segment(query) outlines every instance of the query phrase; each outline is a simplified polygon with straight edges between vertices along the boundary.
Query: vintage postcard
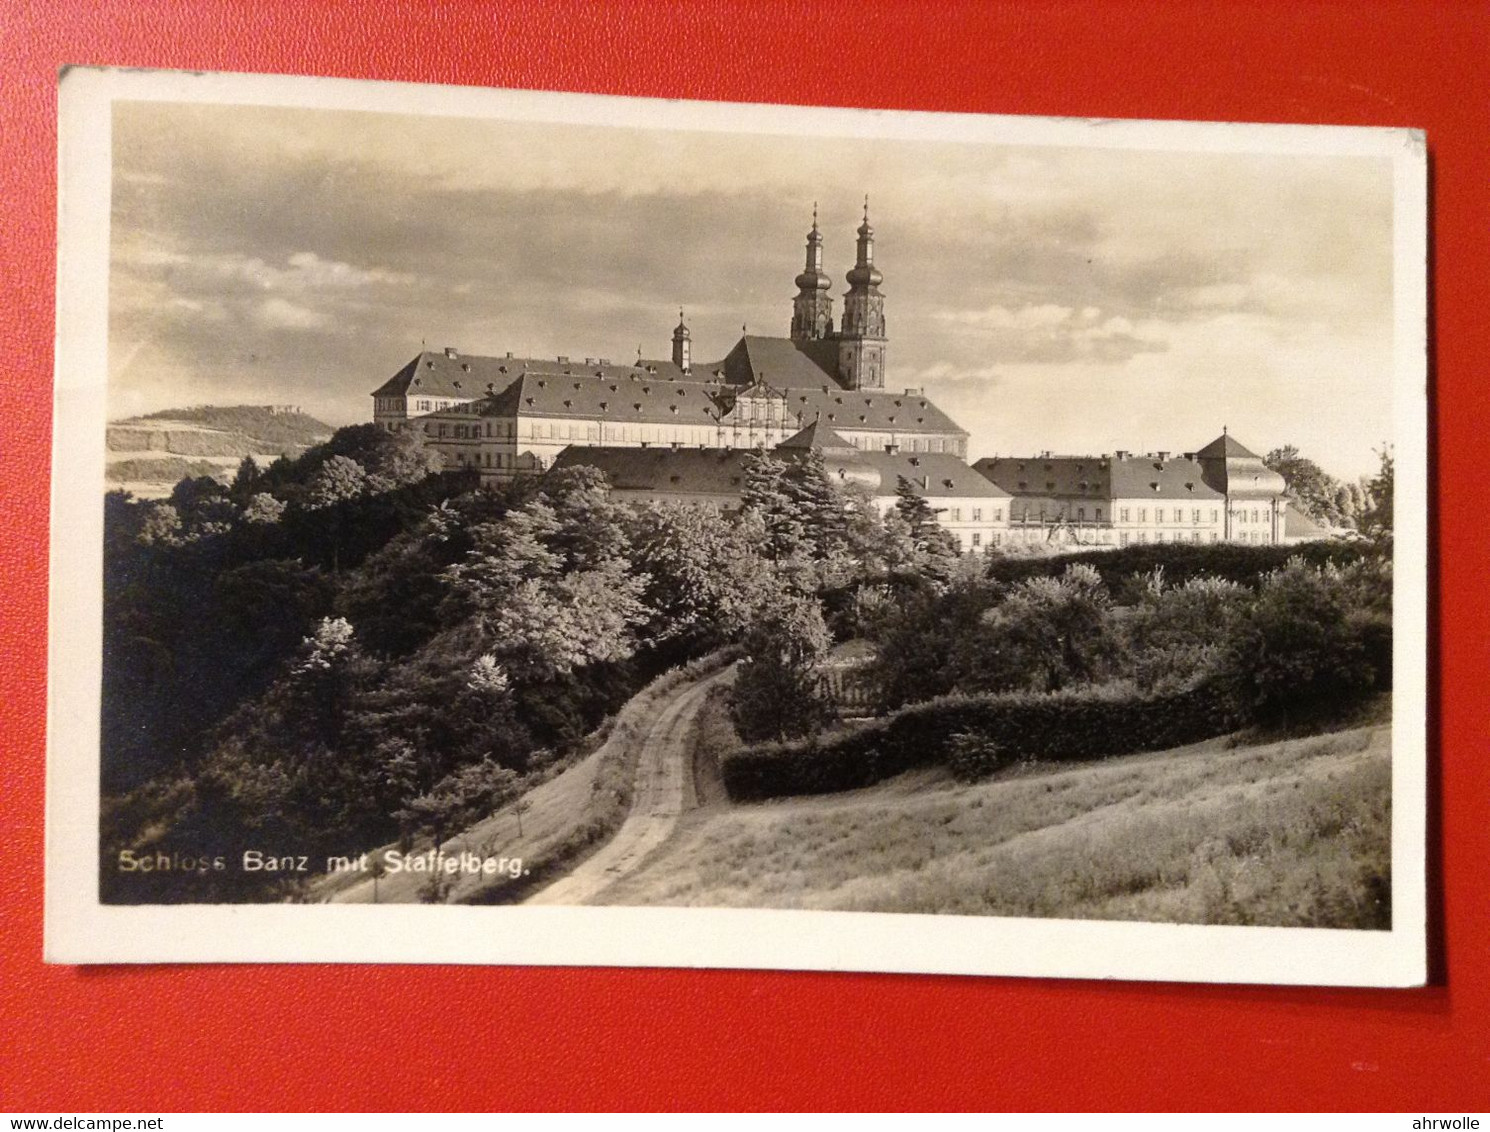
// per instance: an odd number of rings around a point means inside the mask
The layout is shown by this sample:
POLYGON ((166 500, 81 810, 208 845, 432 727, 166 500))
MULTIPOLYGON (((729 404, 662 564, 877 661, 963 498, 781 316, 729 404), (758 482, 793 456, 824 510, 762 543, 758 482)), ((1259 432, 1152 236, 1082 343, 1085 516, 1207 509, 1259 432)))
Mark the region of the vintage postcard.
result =
POLYGON ((1426 142, 1413 130, 1035 119, 688 103, 309 79, 80 70, 62 76, 45 949, 51 962, 355 961, 712 966, 1399 986, 1425 979, 1426 142))

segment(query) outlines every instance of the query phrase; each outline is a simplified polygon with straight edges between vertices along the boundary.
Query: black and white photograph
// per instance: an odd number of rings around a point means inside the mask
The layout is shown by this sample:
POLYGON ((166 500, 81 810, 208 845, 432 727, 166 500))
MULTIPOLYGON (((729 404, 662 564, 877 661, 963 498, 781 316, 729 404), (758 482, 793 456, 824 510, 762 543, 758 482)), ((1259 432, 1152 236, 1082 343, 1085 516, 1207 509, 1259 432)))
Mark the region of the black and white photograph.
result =
POLYGON ((48 956, 58 961, 361 960, 769 967, 1370 985, 1420 984, 1425 964, 1426 168, 1422 135, 1399 129, 1029 119, 672 102, 291 78, 74 70, 63 76, 48 844, 48 956))

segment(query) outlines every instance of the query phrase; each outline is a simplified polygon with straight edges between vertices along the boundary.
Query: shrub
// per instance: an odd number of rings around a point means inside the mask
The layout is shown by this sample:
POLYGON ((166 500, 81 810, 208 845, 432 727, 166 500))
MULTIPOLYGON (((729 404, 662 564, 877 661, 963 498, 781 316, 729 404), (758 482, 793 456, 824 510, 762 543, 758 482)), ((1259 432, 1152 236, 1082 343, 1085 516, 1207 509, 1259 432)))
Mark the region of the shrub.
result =
POLYGON ((954 776, 963 781, 973 781, 986 777, 1000 768, 1004 761, 1000 747, 991 738, 977 733, 959 732, 950 737, 947 765, 954 776))
POLYGON ((990 558, 986 577, 1007 584, 1038 576, 1059 577, 1071 563, 1085 563, 1097 570, 1119 604, 1128 604, 1140 597, 1151 572, 1162 565, 1167 583, 1178 586, 1195 577, 1210 576, 1253 586, 1294 557, 1315 568, 1330 563, 1344 566, 1361 560, 1366 552, 1360 545, 1334 542, 1316 542, 1293 546, 1255 546, 1224 543, 1208 544, 1146 544, 1110 549, 1089 550, 1046 558, 990 558))
POLYGON ((1347 702, 1391 684, 1391 615, 1369 601, 1373 580, 1361 567, 1316 569, 1296 558, 1268 576, 1242 622, 1231 635, 1227 664, 1238 682, 1249 688, 1252 709, 1263 719, 1282 718, 1294 710, 1347 702))
POLYGON ((950 696, 913 705, 856 730, 826 740, 762 745, 746 748, 725 758, 722 775, 732 799, 745 800, 797 794, 827 793, 864 787, 918 766, 949 764, 957 735, 970 747, 972 736, 995 747, 1004 758, 1079 761, 1182 745, 1233 730, 1243 721, 1231 681, 1215 680, 1184 691, 1145 695, 1124 684, 1042 694, 1023 692, 975 696, 950 696))

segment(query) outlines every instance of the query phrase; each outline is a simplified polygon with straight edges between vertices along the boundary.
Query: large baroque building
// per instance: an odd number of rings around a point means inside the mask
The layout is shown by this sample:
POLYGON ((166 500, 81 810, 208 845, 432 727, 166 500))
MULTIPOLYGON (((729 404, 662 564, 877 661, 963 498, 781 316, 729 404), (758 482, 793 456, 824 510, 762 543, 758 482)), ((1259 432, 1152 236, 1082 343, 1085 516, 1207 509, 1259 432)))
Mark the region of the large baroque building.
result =
POLYGON ((789 338, 744 335, 721 360, 700 363, 692 358, 692 333, 682 318, 672 334, 672 357, 616 365, 606 358, 569 356, 546 358, 465 356, 454 348, 420 353, 373 393, 375 422, 389 429, 416 428, 457 467, 474 467, 493 480, 544 470, 568 446, 662 448, 770 448, 820 420, 856 450, 937 454, 966 458, 968 435, 917 389, 885 390, 886 337, 880 271, 874 266, 873 235, 866 209, 839 328, 834 331, 830 282, 822 270, 822 238, 815 219, 807 240, 807 263, 797 281, 789 338))
MULTIPOLYGON (((826 425, 816 421, 770 449, 772 457, 789 462, 803 459, 811 452, 821 457, 828 480, 848 493, 862 495, 882 516, 895 506, 905 490, 923 499, 966 553, 1001 545, 1006 537, 1009 494, 953 454, 854 447, 826 425)), ((577 445, 567 448, 556 458, 555 467, 593 466, 605 474, 615 497, 646 503, 676 502, 703 505, 727 512, 739 507, 746 478, 746 462, 751 450, 736 448, 669 449, 577 445)))
POLYGON ((1115 546, 1154 542, 1278 543, 1316 536, 1286 504, 1284 480, 1227 433, 1195 452, 1074 456, 991 457, 966 465, 968 435, 917 388, 886 390, 887 328, 867 204, 836 330, 830 277, 823 270, 823 243, 815 208, 786 338, 746 334, 718 361, 694 361, 691 331, 680 311, 669 358, 617 364, 604 357, 467 356, 453 348, 421 352, 374 392, 374 422, 390 430, 415 430, 445 457, 446 467, 474 469, 495 483, 558 466, 592 465, 603 470, 617 495, 642 501, 680 500, 728 508, 738 505, 745 452, 770 449, 786 460, 817 449, 832 478, 866 493, 881 512, 893 505, 903 484, 927 500, 966 552, 1011 544, 1057 543, 1115 546))
POLYGON ((1178 454, 1165 451, 1143 454, 1122 451, 1098 456, 1060 456, 1049 453, 1026 457, 992 457, 978 460, 973 467, 1011 495, 1009 540, 1016 543, 1059 542, 1105 546, 1171 542, 1232 542, 1263 544, 1291 542, 1302 526, 1295 520, 1290 533, 1285 480, 1224 430, 1221 436, 1197 451, 1178 454))

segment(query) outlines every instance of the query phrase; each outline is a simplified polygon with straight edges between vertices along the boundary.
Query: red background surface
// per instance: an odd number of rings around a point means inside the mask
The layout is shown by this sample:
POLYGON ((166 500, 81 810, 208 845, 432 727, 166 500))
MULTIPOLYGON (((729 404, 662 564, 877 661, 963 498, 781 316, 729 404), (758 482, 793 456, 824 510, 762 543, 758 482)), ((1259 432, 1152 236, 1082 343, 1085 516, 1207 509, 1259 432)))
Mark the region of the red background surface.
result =
POLYGON ((5 598, 0 616, 0 924, 0 1109, 59 1111, 288 1108, 735 1107, 1253 1108, 1454 1110, 1490 1107, 1490 835, 1484 668, 1487 621, 1484 460, 1477 458, 1490 382, 1490 319, 1486 313, 1490 180, 1490 9, 1485 5, 1306 4, 904 5, 858 3, 648 4, 611 12, 589 4, 426 5, 402 2, 39 4, 0 0, 0 494, 6 511, 0 553, 5 598), (56 72, 64 63, 275 72, 676 97, 978 112, 1415 126, 1426 129, 1431 149, 1437 573, 1433 747, 1434 986, 1416 991, 1305 990, 933 977, 736 972, 341 966, 50 969, 41 963, 46 574, 55 237, 56 72))

